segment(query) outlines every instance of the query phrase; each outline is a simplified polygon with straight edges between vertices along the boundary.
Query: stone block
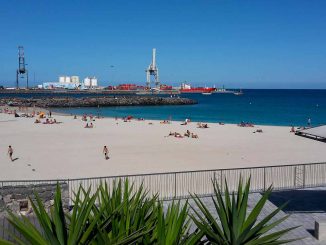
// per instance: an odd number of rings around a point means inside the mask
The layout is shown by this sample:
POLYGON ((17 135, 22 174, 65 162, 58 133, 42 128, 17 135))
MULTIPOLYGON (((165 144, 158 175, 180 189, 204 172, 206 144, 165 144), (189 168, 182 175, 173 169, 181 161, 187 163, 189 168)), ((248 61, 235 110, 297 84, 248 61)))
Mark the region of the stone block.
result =
POLYGON ((322 241, 326 241, 326 219, 317 219, 319 220, 315 220, 315 236, 317 240, 322 241))

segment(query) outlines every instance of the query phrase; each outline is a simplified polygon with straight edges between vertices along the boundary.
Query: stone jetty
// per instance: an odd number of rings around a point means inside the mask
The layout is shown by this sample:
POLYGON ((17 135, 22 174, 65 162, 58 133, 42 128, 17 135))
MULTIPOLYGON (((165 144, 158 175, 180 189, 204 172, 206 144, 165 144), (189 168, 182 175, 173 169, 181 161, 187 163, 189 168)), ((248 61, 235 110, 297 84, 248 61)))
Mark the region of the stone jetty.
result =
POLYGON ((94 107, 101 106, 99 107, 122 106, 149 106, 172 105, 188 105, 197 104, 197 101, 187 98, 171 97, 141 96, 106 96, 104 97, 82 97, 78 98, 72 97, 48 97, 26 98, 0 98, 0 105, 5 106, 30 107, 53 108, 81 107, 94 107))

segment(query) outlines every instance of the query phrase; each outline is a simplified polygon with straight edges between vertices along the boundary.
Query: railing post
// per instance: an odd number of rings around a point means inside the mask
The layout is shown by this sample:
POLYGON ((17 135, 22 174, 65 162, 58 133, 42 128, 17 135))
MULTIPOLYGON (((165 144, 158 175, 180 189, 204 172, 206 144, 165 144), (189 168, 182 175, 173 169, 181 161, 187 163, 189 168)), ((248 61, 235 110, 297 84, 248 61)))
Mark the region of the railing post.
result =
POLYGON ((303 188, 305 188, 305 184, 306 170, 306 165, 302 166, 304 167, 303 170, 303 188))
POLYGON ((221 174, 220 187, 222 193, 223 191, 223 170, 221 170, 221 174))
POLYGON ((296 183, 297 173, 296 174, 297 170, 297 166, 295 166, 294 169, 294 187, 296 187, 296 183))
POLYGON ((177 193, 177 173, 174 173, 174 197, 176 197, 177 193))
POLYGON ((263 183, 264 181, 263 186, 263 190, 266 191, 266 167, 264 167, 264 172, 263 176, 264 174, 263 179, 263 183))
MULTIPOLYGON (((68 194, 69 200, 71 199, 70 193, 71 195, 70 184, 70 180, 68 177, 67 181, 68 187, 68 194)), ((69 202, 70 202, 70 201, 69 201, 69 202)))

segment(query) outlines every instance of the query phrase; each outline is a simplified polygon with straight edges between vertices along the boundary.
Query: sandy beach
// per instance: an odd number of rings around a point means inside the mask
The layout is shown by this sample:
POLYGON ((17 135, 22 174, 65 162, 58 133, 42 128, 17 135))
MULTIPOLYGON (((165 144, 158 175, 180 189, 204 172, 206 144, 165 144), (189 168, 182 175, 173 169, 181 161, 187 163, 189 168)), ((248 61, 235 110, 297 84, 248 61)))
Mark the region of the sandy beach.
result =
POLYGON ((244 167, 306 163, 325 161, 324 143, 297 136, 290 132, 290 127, 267 126, 241 127, 231 124, 222 125, 209 123, 209 128, 197 128, 197 123, 193 122, 187 125, 174 121, 169 124, 162 124, 158 121, 148 120, 141 121, 133 120, 126 122, 112 118, 96 119, 93 123, 95 128, 84 128, 86 122, 82 121, 80 115, 76 120, 72 116, 56 115, 52 116, 61 124, 50 124, 34 123, 35 118, 16 117, 0 112, 0 180, 54 179, 104 176, 147 173, 244 167), (185 137, 180 139, 173 136, 167 137, 170 132, 178 132, 183 135, 187 130, 198 135, 198 139, 185 137), (7 154, 8 145, 12 146, 14 150, 13 158, 19 158, 12 163, 7 154), (108 146, 110 159, 105 160, 102 152, 104 144, 108 146), (263 133, 252 133, 261 128, 263 133))

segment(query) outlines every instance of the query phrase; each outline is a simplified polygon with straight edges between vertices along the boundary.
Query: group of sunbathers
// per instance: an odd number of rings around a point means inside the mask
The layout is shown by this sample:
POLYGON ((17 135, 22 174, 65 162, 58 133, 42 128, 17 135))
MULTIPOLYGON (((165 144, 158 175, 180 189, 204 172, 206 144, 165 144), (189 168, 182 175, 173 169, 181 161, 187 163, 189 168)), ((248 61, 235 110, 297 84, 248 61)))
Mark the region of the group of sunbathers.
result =
POLYGON ((12 114, 16 117, 33 117, 35 116, 35 112, 34 110, 32 114, 28 113, 23 113, 19 115, 16 110, 10 110, 7 108, 3 109, 4 110, 0 109, 0 113, 11 114, 12 114))
POLYGON ((258 129, 252 133, 257 133, 255 132, 259 133, 263 133, 263 130, 261 129, 258 129))
POLYGON ((10 110, 7 108, 3 108, 5 109, 0 109, 0 113, 11 114, 15 114, 16 112, 16 110, 10 110))
POLYGON ((33 118, 35 116, 35 112, 31 113, 33 114, 28 113, 24 113, 20 115, 20 117, 33 118))
POLYGON ((242 122, 237 125, 240 127, 254 127, 254 124, 253 124, 249 122, 242 122))
POLYGON ((84 128, 93 128, 94 126, 92 122, 90 124, 88 123, 87 122, 84 128))
POLYGON ((184 135, 179 134, 181 133, 175 132, 171 132, 171 130, 168 136, 165 137, 173 136, 177 138, 182 138, 186 137, 191 138, 197 138, 197 139, 199 138, 197 134, 191 133, 188 129, 185 134, 184 132, 184 135))
POLYGON ((161 121, 160 124, 168 124, 172 123, 168 120, 163 120, 165 121, 161 121))
POLYGON ((130 120, 134 118, 131 116, 126 116, 128 117, 124 117, 123 120, 125 122, 130 122, 132 121, 130 120))
POLYGON ((197 123, 197 127, 200 128, 209 128, 207 122, 206 124, 202 123, 197 123))
MULTIPOLYGON (((21 117, 32 118, 37 116, 39 117, 35 119, 34 123, 51 124, 59 124, 63 122, 57 122, 56 119, 48 119, 51 118, 52 114, 53 113, 49 112, 49 117, 50 118, 46 118, 46 115, 44 112, 37 112, 33 111, 32 113, 27 113, 17 114, 19 113, 15 110, 10 110, 7 108, 3 109, 0 109, 0 113, 12 114, 16 117, 21 117), (45 118, 47 119, 42 123, 41 119, 45 119, 45 118)), ((21 107, 20 110, 23 110, 23 107, 21 107)), ((27 109, 26 110, 27 112, 27 109)))
MULTIPOLYGON (((95 119, 93 115, 89 115, 85 114, 82 116, 82 121, 87 121, 88 116, 89 118, 90 121, 95 121, 95 119)), ((75 114, 74 119, 77 119, 77 117, 75 114)))
POLYGON ((35 119, 34 123, 51 124, 59 124, 63 122, 57 122, 56 119, 52 119, 46 118, 46 120, 42 123, 40 119, 35 119))

